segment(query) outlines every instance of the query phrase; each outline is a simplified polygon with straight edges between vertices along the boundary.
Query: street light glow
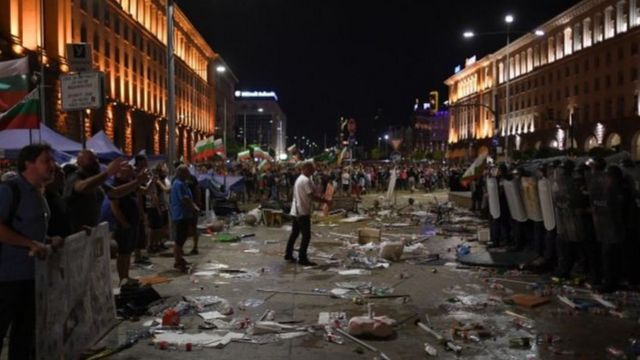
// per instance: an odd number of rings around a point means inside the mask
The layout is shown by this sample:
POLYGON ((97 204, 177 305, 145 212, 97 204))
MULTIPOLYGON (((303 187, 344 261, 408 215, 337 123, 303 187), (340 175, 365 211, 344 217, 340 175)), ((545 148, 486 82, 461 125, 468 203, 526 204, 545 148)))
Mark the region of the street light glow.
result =
POLYGON ((221 65, 220 65, 216 67, 216 71, 219 73, 223 73, 226 72, 226 67, 221 65))
POLYGON ((509 24, 514 22, 514 18, 511 14, 505 16, 505 22, 509 24))
POLYGON ((537 36, 544 36, 545 34, 546 33, 542 30, 535 30, 534 34, 537 36))
POLYGON ((384 137, 385 140, 388 140, 389 139, 389 135, 387 134, 385 134, 384 137))
POLYGON ((463 37, 466 38, 471 38, 475 36, 475 35, 473 31, 466 31, 463 33, 463 37))
POLYGON ((257 111, 261 113, 265 111, 264 110, 263 108, 258 108, 257 111))

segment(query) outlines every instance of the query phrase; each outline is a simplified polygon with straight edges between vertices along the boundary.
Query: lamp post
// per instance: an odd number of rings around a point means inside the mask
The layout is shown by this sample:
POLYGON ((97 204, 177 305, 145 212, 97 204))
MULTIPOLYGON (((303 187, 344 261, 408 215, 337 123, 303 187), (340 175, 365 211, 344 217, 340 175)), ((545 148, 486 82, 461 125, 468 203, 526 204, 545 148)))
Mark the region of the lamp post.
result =
MULTIPOLYGON (((223 109, 223 146, 225 157, 227 154, 227 98, 228 97, 224 96, 223 109)), ((216 69, 217 74, 219 74, 218 81, 221 81, 222 77, 222 76, 226 71, 226 67, 222 65, 220 65, 216 67, 216 69)))
MULTIPOLYGON (((505 115, 506 113, 505 125, 504 144, 505 160, 509 160, 509 133, 511 113, 510 100, 510 84, 511 74, 510 57, 511 50, 510 48, 511 42, 510 38, 512 33, 511 25, 514 21, 514 16, 510 14, 507 14, 504 19, 506 26, 506 31, 502 32, 490 32, 477 34, 472 31, 466 31, 462 34, 465 39, 469 39, 479 35, 506 35, 506 60, 505 75, 506 79, 505 88, 505 115)), ((544 31, 539 29, 532 32, 536 36, 540 37, 545 35, 544 31)), ((496 121, 498 121, 498 114, 494 114, 496 121)), ((528 32, 518 32, 521 33, 530 33, 528 32)))
POLYGON ((506 80, 506 97, 506 106, 505 139, 505 150, 504 148, 505 159, 508 163, 509 157, 509 135, 510 115, 511 111, 510 100, 510 80, 511 76, 510 69, 510 26, 514 19, 512 15, 506 15, 505 20, 507 29, 506 60, 507 64, 506 69, 507 73, 506 80))
POLYGON ((385 147, 385 158, 388 157, 388 144, 389 136, 390 135, 386 134, 384 136, 386 146, 385 147))

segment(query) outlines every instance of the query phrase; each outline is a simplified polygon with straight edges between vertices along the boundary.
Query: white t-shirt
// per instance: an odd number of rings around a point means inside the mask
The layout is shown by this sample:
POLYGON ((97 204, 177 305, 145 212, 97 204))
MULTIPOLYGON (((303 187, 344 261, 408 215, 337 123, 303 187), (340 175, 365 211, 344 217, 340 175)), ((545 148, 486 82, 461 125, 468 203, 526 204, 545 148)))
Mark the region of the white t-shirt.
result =
POLYGON ((311 179, 304 175, 305 174, 300 174, 296 180, 294 185, 294 189, 293 200, 290 214, 293 216, 303 216, 311 214, 312 206, 312 201, 311 194, 313 193, 314 185, 311 179))

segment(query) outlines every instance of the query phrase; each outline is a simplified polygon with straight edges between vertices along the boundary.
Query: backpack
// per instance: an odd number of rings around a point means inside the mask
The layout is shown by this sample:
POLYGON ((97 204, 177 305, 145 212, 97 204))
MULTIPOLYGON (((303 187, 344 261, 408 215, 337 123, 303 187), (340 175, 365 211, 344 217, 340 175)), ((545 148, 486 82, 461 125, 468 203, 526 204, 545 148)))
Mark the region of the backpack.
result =
POLYGON ((6 225, 11 226, 16 215, 17 210, 21 200, 21 193, 20 188, 16 180, 14 179, 1 184, 9 187, 12 193, 12 200, 10 208, 9 215, 6 225))

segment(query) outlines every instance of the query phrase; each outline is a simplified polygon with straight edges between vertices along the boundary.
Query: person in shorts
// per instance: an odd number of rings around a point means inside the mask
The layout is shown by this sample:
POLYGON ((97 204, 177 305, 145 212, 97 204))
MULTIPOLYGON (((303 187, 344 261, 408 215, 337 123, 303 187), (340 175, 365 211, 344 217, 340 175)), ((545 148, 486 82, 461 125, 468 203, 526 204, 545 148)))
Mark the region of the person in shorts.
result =
POLYGON ((188 270, 188 263, 184 258, 183 247, 187 239, 189 233, 189 229, 199 209, 194 201, 193 195, 187 184, 190 174, 187 165, 180 165, 176 171, 176 177, 171 187, 170 200, 171 218, 175 231, 174 259, 175 258, 174 268, 183 272, 188 270))

